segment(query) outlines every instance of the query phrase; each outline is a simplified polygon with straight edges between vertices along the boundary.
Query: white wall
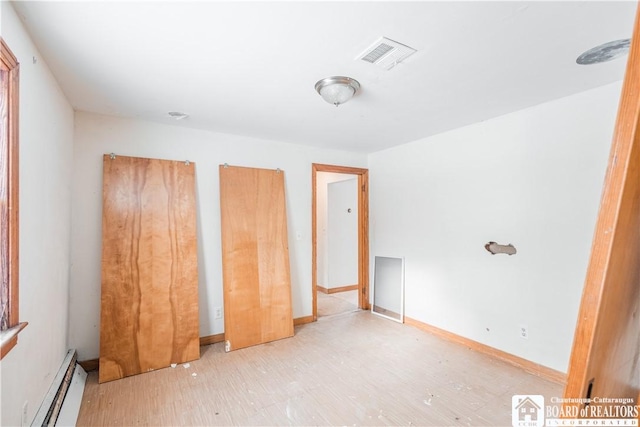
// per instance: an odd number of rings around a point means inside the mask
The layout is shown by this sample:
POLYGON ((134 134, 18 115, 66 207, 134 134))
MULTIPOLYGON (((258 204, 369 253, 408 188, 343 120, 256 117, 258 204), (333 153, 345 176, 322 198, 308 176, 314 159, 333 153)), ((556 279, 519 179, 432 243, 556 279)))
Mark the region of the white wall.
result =
POLYGON ((67 350, 71 177, 73 149, 73 111, 40 54, 35 47, 9 2, 1 1, 1 23, 2 35, 20 63, 20 162, 20 251, 19 276, 20 296, 20 320, 29 322, 29 326, 20 333, 17 346, 0 362, 1 380, 1 425, 20 425, 23 403, 28 402, 27 421, 30 423, 61 365, 67 350))
POLYGON ((97 358, 99 354, 100 280, 102 192, 102 155, 111 152, 121 155, 178 160, 187 159, 196 163, 199 271, 200 323, 200 336, 222 333, 224 329, 223 319, 213 319, 214 307, 223 307, 221 260, 218 165, 223 164, 284 170, 285 177, 294 318, 312 315, 311 274, 311 163, 320 163, 362 167, 366 166, 366 155, 311 148, 299 145, 266 141, 253 138, 195 130, 175 126, 76 112, 75 161, 73 167, 72 236, 71 299, 69 339, 71 346, 78 349, 80 360, 97 358))
POLYGON ((612 134, 621 87, 617 83, 369 155, 371 184, 372 254, 392 254, 405 257, 406 311, 407 316, 558 370, 566 372, 612 134), (515 256, 490 255, 482 246, 489 241, 514 244, 518 251, 515 256), (519 324, 529 326, 529 340, 518 338, 519 324))
POLYGON ((356 176, 348 180, 328 184, 327 213, 328 273, 327 288, 336 288, 358 284, 358 274, 359 270, 358 255, 358 181, 356 176))

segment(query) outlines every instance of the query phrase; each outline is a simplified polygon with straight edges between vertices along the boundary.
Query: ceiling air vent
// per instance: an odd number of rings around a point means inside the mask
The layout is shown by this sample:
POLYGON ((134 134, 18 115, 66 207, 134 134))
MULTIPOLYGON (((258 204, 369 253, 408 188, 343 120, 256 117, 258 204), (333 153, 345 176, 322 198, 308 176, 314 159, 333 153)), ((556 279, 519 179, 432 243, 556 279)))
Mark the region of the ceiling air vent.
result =
POLYGON ((391 69, 411 55, 416 52, 416 50, 408 46, 387 38, 385 37, 381 37, 361 54, 356 57, 357 60, 362 60, 379 66, 387 70, 391 69))

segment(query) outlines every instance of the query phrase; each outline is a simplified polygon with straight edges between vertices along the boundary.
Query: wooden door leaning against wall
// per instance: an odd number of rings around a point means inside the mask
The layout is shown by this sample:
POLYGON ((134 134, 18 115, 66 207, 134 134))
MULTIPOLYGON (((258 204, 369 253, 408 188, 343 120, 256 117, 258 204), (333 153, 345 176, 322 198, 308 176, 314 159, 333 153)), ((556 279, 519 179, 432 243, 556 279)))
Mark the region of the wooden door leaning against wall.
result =
POLYGON ((199 358, 198 283, 196 230, 195 164, 183 161, 173 161, 106 155, 103 160, 103 235, 99 383, 169 366, 173 363, 182 363, 199 358))
POLYGON ((284 178, 284 171, 221 165, 219 170, 220 178, 220 197, 222 238, 224 306, 226 352, 233 350, 294 336, 293 320, 284 178))

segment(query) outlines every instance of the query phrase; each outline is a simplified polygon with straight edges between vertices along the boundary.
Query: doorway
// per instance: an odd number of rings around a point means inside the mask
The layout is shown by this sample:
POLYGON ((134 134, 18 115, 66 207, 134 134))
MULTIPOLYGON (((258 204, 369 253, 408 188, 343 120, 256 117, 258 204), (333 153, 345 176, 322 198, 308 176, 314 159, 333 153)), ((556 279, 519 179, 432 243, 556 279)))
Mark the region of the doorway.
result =
POLYGON ((360 309, 369 310, 368 220, 368 169, 319 164, 312 164, 312 273, 313 321, 318 320, 318 291, 322 290, 324 294, 335 297, 333 307, 330 311, 353 305, 360 309), (327 263, 336 258, 347 262, 335 268, 328 268, 327 263), (332 197, 336 209, 324 211, 328 197, 332 197), (340 233, 349 233, 349 227, 354 227, 354 235, 352 239, 345 237, 340 239, 340 233), (329 256, 330 246, 335 248, 329 256))

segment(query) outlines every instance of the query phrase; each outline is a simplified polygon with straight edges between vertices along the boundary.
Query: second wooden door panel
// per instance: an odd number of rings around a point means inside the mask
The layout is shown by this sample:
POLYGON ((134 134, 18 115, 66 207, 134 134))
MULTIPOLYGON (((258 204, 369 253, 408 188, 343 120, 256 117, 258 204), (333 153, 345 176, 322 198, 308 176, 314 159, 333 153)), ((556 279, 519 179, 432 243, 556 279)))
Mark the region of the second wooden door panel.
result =
POLYGON ((285 196, 283 171, 226 166, 220 166, 220 195, 222 230, 223 276, 225 316, 225 338, 227 351, 233 350, 293 336, 293 326, 285 196))

